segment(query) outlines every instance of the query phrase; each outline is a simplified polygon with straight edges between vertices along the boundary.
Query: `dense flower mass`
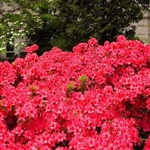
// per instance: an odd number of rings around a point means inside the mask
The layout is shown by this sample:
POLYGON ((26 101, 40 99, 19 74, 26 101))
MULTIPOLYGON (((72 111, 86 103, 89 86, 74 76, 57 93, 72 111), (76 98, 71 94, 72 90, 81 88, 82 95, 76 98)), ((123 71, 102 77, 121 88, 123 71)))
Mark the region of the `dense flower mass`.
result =
POLYGON ((72 52, 64 52, 55 46, 51 51, 45 53, 39 57, 33 52, 37 50, 38 46, 34 45, 25 49, 28 52, 25 58, 18 58, 12 63, 5 62, 0 64, 0 149, 5 150, 64 150, 137 150, 139 149, 150 150, 150 139, 149 135, 150 131, 150 45, 144 45, 139 41, 127 40, 122 34, 115 42, 110 43, 106 41, 104 46, 98 44, 98 42, 95 38, 91 38, 87 43, 81 43, 74 47, 72 52))
POLYGON ((26 52, 30 53, 34 52, 38 50, 38 45, 37 44, 33 44, 33 45, 26 47, 25 50, 26 52))

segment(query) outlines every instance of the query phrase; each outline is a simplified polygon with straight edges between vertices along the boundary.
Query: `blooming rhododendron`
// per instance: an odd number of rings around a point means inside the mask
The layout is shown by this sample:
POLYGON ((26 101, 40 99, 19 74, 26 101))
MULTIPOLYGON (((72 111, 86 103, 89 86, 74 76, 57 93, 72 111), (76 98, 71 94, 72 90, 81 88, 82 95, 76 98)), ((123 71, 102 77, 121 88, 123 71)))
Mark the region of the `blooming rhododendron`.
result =
POLYGON ((25 48, 25 51, 31 53, 38 50, 38 45, 36 44, 34 44, 25 48))
POLYGON ((28 52, 25 58, 18 58, 12 63, 5 62, 0 64, 0 149, 5 150, 50 150, 137 150, 142 149, 146 150, 150 149, 150 86, 150 45, 144 45, 138 41, 127 40, 124 36, 120 35, 116 42, 109 43, 107 40, 103 46, 98 44, 98 41, 94 38, 89 39, 88 43, 80 43, 73 48, 73 52, 64 52, 54 46, 51 51, 45 53, 38 57, 35 51, 39 49, 36 44, 26 48, 25 51, 28 52))

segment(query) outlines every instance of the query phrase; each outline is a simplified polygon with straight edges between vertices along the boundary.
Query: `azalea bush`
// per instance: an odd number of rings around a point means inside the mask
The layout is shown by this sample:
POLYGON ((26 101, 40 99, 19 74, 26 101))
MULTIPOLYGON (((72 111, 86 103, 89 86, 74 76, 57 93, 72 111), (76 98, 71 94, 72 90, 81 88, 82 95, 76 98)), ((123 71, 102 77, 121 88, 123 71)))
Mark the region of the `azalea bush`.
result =
POLYGON ((140 149, 149 150, 150 148, 150 61, 150 45, 144 45, 139 41, 128 40, 123 36, 119 36, 116 42, 110 43, 106 41, 104 46, 99 45, 96 39, 92 38, 86 43, 80 43, 73 48, 73 52, 64 52, 54 46, 51 51, 43 53, 39 58, 35 52, 39 48, 36 44, 25 48, 27 54, 25 58, 17 58, 12 64, 6 61, 0 64, 0 149, 5 150, 56 150, 136 150, 140 149))

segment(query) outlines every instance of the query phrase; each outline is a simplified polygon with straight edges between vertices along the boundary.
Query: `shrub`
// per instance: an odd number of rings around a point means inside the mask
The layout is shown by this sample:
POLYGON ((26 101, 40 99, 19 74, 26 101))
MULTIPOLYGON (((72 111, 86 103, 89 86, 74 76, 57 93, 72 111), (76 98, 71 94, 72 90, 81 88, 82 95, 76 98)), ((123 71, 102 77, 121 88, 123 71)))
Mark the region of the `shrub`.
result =
POLYGON ((123 36, 119 36, 116 42, 110 43, 106 41, 104 46, 99 45, 96 39, 92 38, 86 43, 81 43, 74 47, 72 52, 62 52, 58 47, 53 47, 51 51, 45 53, 39 57, 33 52, 37 50, 39 46, 35 45, 26 48, 27 54, 25 58, 18 58, 11 64, 6 61, 0 64, 0 125, 1 129, 0 134, 0 149, 7 150, 11 149, 44 150, 50 149, 55 150, 79 150, 83 149, 92 150, 122 150, 143 149, 148 150, 150 147, 150 139, 149 135, 150 131, 150 68, 150 45, 143 45, 141 42, 128 40, 123 36))

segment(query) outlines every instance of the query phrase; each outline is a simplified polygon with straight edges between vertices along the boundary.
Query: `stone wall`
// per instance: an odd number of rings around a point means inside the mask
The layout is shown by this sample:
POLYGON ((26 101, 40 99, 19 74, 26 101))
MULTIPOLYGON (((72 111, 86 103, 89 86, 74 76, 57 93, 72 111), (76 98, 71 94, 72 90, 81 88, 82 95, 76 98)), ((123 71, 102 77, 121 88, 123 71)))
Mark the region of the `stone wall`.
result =
POLYGON ((135 23, 136 27, 136 36, 138 36, 141 40, 142 41, 145 43, 150 43, 150 12, 146 12, 144 15, 144 16, 143 20, 142 20, 136 24, 135 23))

